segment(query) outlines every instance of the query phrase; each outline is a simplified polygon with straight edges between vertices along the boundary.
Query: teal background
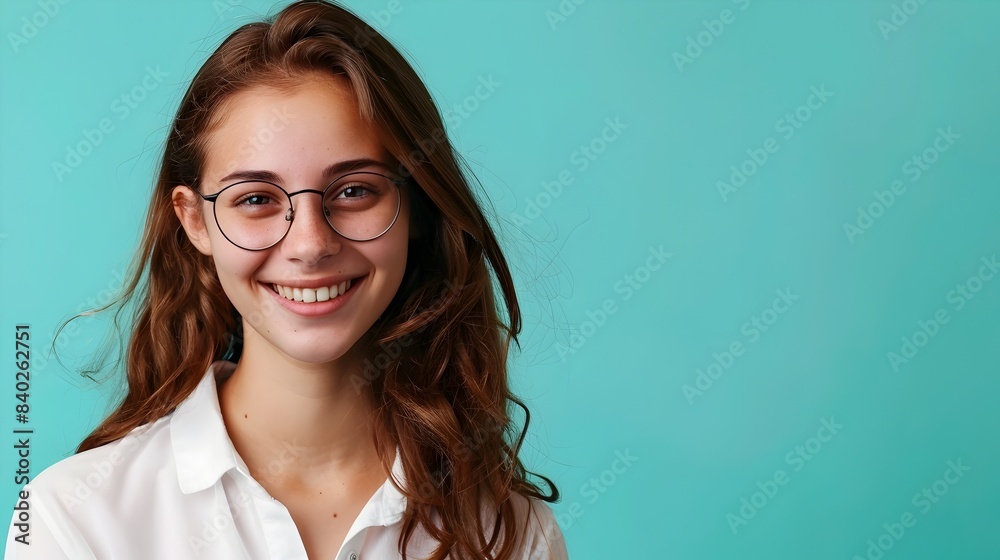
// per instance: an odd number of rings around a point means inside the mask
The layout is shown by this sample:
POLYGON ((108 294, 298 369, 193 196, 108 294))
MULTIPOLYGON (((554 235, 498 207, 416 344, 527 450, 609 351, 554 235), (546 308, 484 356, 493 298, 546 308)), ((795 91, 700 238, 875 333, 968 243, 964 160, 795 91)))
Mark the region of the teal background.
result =
MULTIPOLYGON (((346 3, 392 39, 415 65, 444 110, 466 101, 489 75, 500 85, 464 117, 449 117, 450 134, 483 185, 515 271, 527 324, 512 368, 517 390, 532 406, 531 435, 523 457, 533 469, 553 477, 564 495, 556 510, 573 559, 632 558, 722 559, 1000 558, 998 365, 1000 278, 971 280, 972 300, 951 294, 1000 251, 996 99, 1000 99, 1000 4, 988 1, 597 1, 401 1, 398 14, 388 13, 389 1, 354 1, 346 3), (771 137, 778 147, 742 187, 723 196, 717 185, 771 137), (894 367, 889 358, 941 309, 947 318, 906 363, 894 367), (898 179, 906 189, 859 235, 844 231, 898 179), (789 139, 778 121, 809 102, 813 86, 833 93, 800 124, 789 139), (725 9, 729 23, 686 64, 675 57, 725 9), (578 150, 600 138, 608 118, 626 125, 584 169, 578 150), (778 289, 799 297, 784 313, 770 313, 778 289), (933 152, 939 127, 958 136, 945 152, 933 152), (895 31, 884 28, 895 8, 912 11, 895 31), (915 182, 910 159, 937 156, 915 182), (656 270, 645 269, 652 248, 670 254, 656 270), (775 321, 765 331, 743 326, 756 316, 775 321), (730 367, 706 377, 715 352, 730 367), (887 532, 908 512, 915 524, 887 532), (821 430, 824 420, 842 425, 835 434, 821 430), (957 480, 948 461, 969 467, 957 480), (796 459, 797 445, 809 449, 810 460, 796 459), (741 356, 722 355, 736 342, 741 356), (928 487, 936 503, 918 497, 928 487)), ((33 474, 67 455, 105 414, 110 387, 96 387, 73 370, 101 341, 108 321, 86 318, 64 341, 63 365, 43 354, 58 323, 86 303, 107 301, 134 247, 166 131, 187 82, 214 47, 238 25, 281 8, 269 1, 69 2, 15 52, 9 37, 42 8, 38 2, 17 0, 1 7, 0 184, 0 288, 8 374, 3 376, 3 496, 14 501, 12 334, 17 323, 30 323, 34 353, 30 419, 33 474), (58 180, 51 166, 107 117, 115 126, 77 167, 58 180), (124 119, 113 101, 142 82, 148 65, 168 74, 124 119)))

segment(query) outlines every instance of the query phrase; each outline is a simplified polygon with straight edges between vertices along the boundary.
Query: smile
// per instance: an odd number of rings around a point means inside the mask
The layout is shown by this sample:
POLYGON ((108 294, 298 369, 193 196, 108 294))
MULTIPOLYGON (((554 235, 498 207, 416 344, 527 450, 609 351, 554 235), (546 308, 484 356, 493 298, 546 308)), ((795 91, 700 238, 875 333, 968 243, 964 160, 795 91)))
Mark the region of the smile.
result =
POLYGON ((294 301, 306 303, 324 302, 342 296, 351 286, 353 280, 347 280, 340 283, 328 287, 312 288, 297 288, 287 287, 277 284, 271 284, 272 289, 283 298, 294 301))

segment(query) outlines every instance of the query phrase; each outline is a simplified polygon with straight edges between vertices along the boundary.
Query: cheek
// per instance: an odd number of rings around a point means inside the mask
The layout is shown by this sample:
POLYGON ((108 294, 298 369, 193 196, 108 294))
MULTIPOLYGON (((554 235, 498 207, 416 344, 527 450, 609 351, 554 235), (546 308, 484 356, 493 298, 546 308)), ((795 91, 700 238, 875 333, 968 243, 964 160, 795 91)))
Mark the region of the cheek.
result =
POLYGON ((212 246, 216 271, 223 287, 244 284, 261 265, 265 256, 260 252, 245 251, 233 246, 220 235, 218 239, 213 239, 212 246))
POLYGON ((365 248, 365 258, 371 262, 376 273, 374 280, 379 294, 379 299, 387 301, 392 298, 401 283, 406 267, 408 244, 408 233, 405 228, 395 229, 399 225, 407 225, 397 222, 390 231, 376 241, 380 242, 365 248))
POLYGON ((372 258, 385 269, 395 271, 401 275, 406 263, 409 239, 409 221, 406 215, 401 214, 391 230, 385 234, 384 244, 380 244, 372 258))

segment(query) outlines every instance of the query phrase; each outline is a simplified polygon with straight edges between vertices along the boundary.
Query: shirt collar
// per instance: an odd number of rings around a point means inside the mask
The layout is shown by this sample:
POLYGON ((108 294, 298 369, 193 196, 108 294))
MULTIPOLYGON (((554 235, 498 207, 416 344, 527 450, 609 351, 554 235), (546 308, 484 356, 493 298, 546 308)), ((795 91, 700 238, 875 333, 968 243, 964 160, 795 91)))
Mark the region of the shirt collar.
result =
MULTIPOLYGON (((236 366, 233 362, 220 360, 213 362, 192 394, 179 405, 172 414, 170 421, 170 431, 180 489, 185 495, 204 490, 216 484, 225 473, 235 468, 250 478, 249 470, 236 451, 227 433, 219 404, 218 385, 232 374, 236 366)), ((383 525, 390 525, 401 519, 406 505, 406 498, 388 479, 377 491, 358 519, 365 517, 367 522, 383 525)), ((405 480, 400 453, 397 447, 392 470, 393 477, 405 488, 405 480)))
POLYGON ((215 484, 225 472, 242 464, 229 438, 222 418, 217 389, 217 383, 227 378, 234 371, 236 364, 226 361, 216 361, 211 364, 203 378, 191 395, 180 404, 172 414, 170 430, 180 488, 183 493, 187 494, 203 490, 215 484))

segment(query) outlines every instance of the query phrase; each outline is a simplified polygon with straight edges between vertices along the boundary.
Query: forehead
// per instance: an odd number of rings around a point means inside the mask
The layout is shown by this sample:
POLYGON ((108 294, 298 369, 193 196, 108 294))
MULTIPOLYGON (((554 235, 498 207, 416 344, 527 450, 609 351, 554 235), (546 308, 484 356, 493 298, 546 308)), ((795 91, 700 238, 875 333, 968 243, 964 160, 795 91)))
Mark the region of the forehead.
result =
POLYGON ((321 168, 340 160, 369 158, 388 162, 388 153, 378 140, 377 130, 362 120, 354 91, 344 77, 311 75, 285 87, 258 85, 235 93, 218 107, 213 126, 206 132, 204 176, 210 182, 238 169, 267 169, 283 177, 288 175, 303 178, 302 173, 321 168))

